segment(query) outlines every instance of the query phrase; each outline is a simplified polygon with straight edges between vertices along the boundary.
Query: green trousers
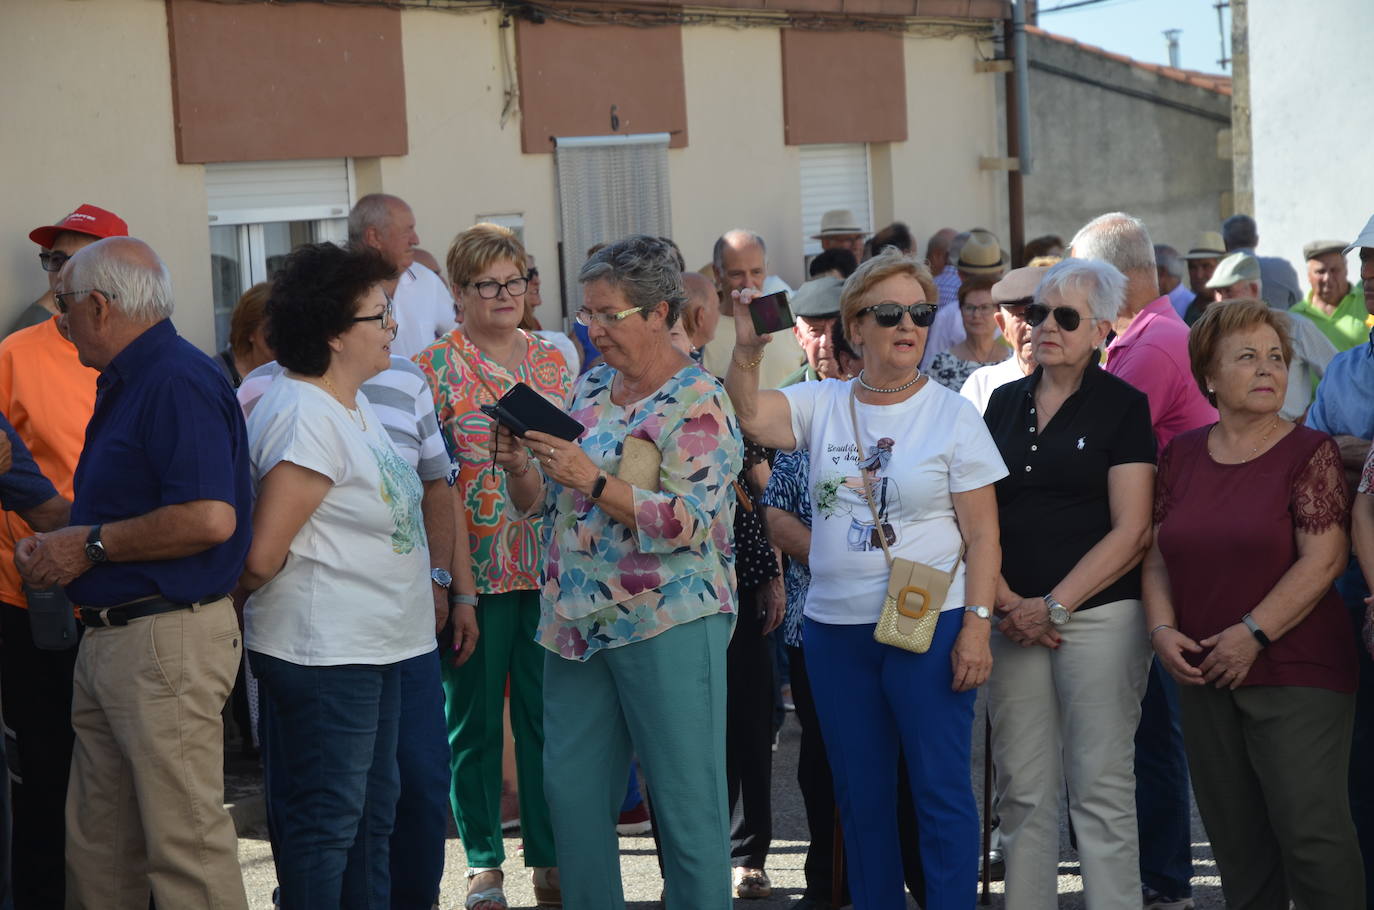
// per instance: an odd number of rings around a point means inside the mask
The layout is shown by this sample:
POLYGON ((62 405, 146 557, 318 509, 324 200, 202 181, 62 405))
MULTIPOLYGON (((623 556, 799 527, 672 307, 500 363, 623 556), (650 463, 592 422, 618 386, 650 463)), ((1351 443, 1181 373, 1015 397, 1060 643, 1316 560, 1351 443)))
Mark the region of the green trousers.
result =
POLYGON ((661 840, 667 906, 673 910, 729 910, 734 905, 730 891, 729 820, 726 798, 725 742, 726 650, 734 617, 717 613, 670 629, 650 639, 600 651, 583 663, 547 653, 545 671, 546 783, 557 842, 564 910, 625 910, 615 823, 625 795, 631 752, 637 753, 647 778, 661 840))
POLYGON ((1255 686, 1222 691, 1209 686, 1180 686, 1181 720, 1198 809, 1212 843, 1228 908, 1236 910, 1288 910, 1290 898, 1299 910, 1364 910, 1364 870, 1349 807, 1347 778, 1354 713, 1354 696, 1318 688, 1295 686, 1255 686))
POLYGON ((470 867, 500 867, 505 857, 501 825, 503 715, 506 681, 509 676, 511 721, 513 728, 525 866, 552 867, 557 865, 552 828, 544 792, 542 751, 544 747, 543 706, 544 649, 533 641, 540 614, 538 591, 530 590, 480 596, 476 611, 480 635, 474 654, 462 667, 453 667, 451 660, 444 661, 443 674, 451 765, 451 806, 470 867))

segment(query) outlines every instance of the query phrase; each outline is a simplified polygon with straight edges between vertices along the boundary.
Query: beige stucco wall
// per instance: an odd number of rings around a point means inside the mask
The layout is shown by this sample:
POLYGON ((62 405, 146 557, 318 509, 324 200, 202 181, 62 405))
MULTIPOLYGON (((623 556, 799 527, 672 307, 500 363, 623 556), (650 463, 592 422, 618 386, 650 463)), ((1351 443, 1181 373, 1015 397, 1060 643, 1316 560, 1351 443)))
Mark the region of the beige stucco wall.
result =
MULTIPOLYGON (((165 258, 172 272, 178 300, 176 321, 183 334, 207 350, 214 344, 204 168, 175 162, 165 5, 159 0, 4 0, 0 66, 12 89, 0 101, 0 160, 6 164, 6 199, 0 217, 0 328, 45 290, 46 281, 26 232, 57 219, 84 201, 116 211, 165 258), (55 70, 51 63, 58 52, 82 65, 55 70)), ((522 155, 517 117, 500 124, 504 87, 498 17, 408 9, 403 16, 409 155, 356 161, 356 192, 385 191, 407 199, 416 213, 422 244, 442 260, 452 237, 484 213, 523 213, 526 241, 547 277, 543 321, 551 328, 558 322, 556 181, 552 154, 522 155)), ((799 152, 783 142, 781 44, 777 30, 698 26, 682 30, 690 145, 669 152, 674 233, 692 269, 709 261, 713 239, 730 226, 750 226, 768 239, 771 269, 795 286, 803 280, 799 152)), ((922 240, 937 227, 984 225, 1005 233, 1005 175, 978 171, 978 155, 997 155, 995 77, 973 73, 977 49, 972 39, 906 39, 910 142, 873 146, 873 191, 878 222, 905 219, 922 240)))
POLYGON ((85 201, 119 213, 129 224, 131 233, 149 242, 165 260, 172 274, 177 303, 175 321, 180 331, 197 344, 209 347, 213 338, 206 203, 202 167, 176 164, 165 7, 160 0, 6 0, 0 13, 0 78, 7 87, 0 97, 0 160, 4 167, 4 201, 0 211, 0 329, 47 289, 46 274, 38 267, 37 248, 26 236, 33 227, 56 221, 85 201))

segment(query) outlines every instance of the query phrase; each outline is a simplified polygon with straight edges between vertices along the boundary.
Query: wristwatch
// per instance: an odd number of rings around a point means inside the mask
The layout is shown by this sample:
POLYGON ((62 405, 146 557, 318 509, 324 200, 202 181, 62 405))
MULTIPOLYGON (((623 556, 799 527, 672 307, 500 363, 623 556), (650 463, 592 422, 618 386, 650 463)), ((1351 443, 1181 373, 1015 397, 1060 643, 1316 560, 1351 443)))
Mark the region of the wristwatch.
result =
POLYGON ((973 606, 971 605, 964 608, 966 613, 971 613, 981 619, 987 620, 991 621, 991 612, 986 606, 973 606))
POLYGON ((1052 594, 1048 593, 1042 597, 1049 609, 1048 612, 1050 621, 1054 626, 1059 627, 1068 623, 1071 615, 1067 608, 1057 601, 1052 594))
POLYGON ((108 555, 101 539, 102 525, 94 525, 88 535, 85 546, 85 556, 94 564, 103 564, 108 562, 108 555))
POLYGON ((471 594, 464 594, 450 591, 448 598, 450 606, 459 605, 476 606, 478 601, 477 595, 471 594))
POLYGON ((1247 628, 1262 648, 1267 648, 1272 642, 1250 613, 1246 613, 1242 618, 1242 622, 1247 628))
POLYGON ((448 571, 442 568, 436 567, 432 568, 430 576, 433 582, 442 588, 449 589, 452 583, 452 576, 448 571))

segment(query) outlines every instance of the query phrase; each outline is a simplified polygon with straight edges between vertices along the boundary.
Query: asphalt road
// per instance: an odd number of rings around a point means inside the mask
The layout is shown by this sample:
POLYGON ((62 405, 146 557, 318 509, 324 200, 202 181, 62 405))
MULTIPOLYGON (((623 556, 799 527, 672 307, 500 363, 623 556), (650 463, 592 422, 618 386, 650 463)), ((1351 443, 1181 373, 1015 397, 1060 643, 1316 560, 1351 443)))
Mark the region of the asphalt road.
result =
MULTIPOLYGON (((799 732, 795 719, 789 714, 775 757, 773 790, 774 840, 767 868, 775 890, 772 898, 752 901, 736 900, 737 909, 787 907, 802 893, 806 827, 800 795, 794 781, 799 732)), ((649 836, 621 838, 622 876, 629 910, 656 910, 662 885, 649 836)), ((275 876, 267 841, 260 824, 251 824, 240 836, 239 853, 252 910, 270 910, 275 876)), ((1194 811, 1194 896, 1198 910, 1220 910, 1225 907, 1206 835, 1194 811)), ((519 836, 506 839, 506 893, 512 908, 535 907, 529 877, 520 858, 519 836)), ((463 874, 466 867, 460 843, 450 828, 440 906, 445 910, 461 906, 466 890, 463 874)), ((1066 829, 1061 819, 1061 853, 1059 873, 1060 908, 1085 908, 1077 858, 1068 842, 1066 829)), ((982 793, 982 712, 975 727, 974 791, 980 802, 982 793)), ((1002 908, 1001 884, 994 882, 989 907, 1002 908)))

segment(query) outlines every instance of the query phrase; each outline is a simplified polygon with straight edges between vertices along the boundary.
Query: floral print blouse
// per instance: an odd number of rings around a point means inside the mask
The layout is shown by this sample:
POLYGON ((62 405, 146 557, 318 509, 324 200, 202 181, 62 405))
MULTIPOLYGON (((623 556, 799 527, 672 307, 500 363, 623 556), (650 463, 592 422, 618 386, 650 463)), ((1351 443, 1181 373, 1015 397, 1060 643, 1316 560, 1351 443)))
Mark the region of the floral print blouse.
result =
POLYGON ((735 503, 733 483, 742 466, 742 440, 735 414, 719 381, 694 364, 684 367, 649 397, 622 408, 610 399, 615 369, 603 363, 584 375, 568 409, 587 429, 579 443, 596 466, 613 475, 619 464, 625 438, 630 434, 650 441, 661 451, 660 492, 634 489, 636 531, 615 521, 583 493, 549 482, 544 503, 547 552, 537 642, 566 659, 586 660, 600 650, 649 639, 677 625, 709 615, 735 612, 735 576, 732 531, 735 503))
POLYGON ((493 422, 479 407, 493 402, 516 383, 522 381, 562 408, 571 392, 572 378, 562 354, 547 340, 522 332, 527 342, 526 355, 513 373, 488 358, 457 328, 416 356, 414 361, 425 375, 436 403, 436 413, 447 445, 459 466, 457 487, 465 510, 478 594, 494 594, 539 588, 541 528, 537 517, 512 518, 507 508, 508 496, 505 472, 494 468, 491 446, 493 422))

